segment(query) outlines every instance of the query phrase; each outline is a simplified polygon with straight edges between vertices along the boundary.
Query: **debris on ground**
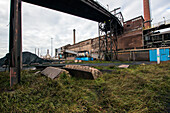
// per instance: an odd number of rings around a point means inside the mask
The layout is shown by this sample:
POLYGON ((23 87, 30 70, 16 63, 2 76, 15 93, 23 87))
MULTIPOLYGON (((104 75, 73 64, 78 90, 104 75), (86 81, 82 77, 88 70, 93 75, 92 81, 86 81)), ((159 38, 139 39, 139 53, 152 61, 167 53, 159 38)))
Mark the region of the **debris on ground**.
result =
POLYGON ((33 74, 37 75, 41 73, 41 72, 42 71, 38 71, 33 74))
POLYGON ((63 69, 58 68, 54 67, 48 67, 42 71, 41 70, 41 74, 42 74, 52 79, 56 79, 60 77, 61 73, 62 75, 63 73, 68 74, 69 72, 63 69))
POLYGON ((141 65, 143 66, 147 64, 143 63, 141 65))
POLYGON ((68 72, 69 70, 70 75, 71 75, 78 78, 90 79, 94 79, 94 80, 98 78, 102 75, 102 72, 95 68, 87 66, 75 65, 67 65, 63 68, 66 69, 68 72))
POLYGON ((77 63, 80 61, 76 60, 73 62, 77 63))
POLYGON ((130 66, 128 65, 121 65, 117 67, 121 68, 128 68, 130 66))

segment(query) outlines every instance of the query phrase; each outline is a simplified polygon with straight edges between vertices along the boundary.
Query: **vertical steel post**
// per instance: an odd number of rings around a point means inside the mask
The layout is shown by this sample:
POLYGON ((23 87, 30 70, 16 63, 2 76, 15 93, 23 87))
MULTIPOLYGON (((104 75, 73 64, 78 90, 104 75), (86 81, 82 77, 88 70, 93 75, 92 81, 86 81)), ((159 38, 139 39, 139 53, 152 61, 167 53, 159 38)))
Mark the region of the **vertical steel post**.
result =
POLYGON ((114 40, 115 48, 115 59, 118 60, 118 52, 117 54, 118 48, 118 44, 117 40, 118 42, 117 37, 118 39, 117 35, 118 29, 117 28, 117 24, 114 24, 114 28, 113 31, 114 29, 115 41, 114 40))
POLYGON ((110 41, 111 45, 110 43, 111 47, 110 49, 111 53, 111 61, 113 61, 113 49, 112 51, 113 45, 113 44, 112 40, 113 42, 112 37, 112 18, 110 21, 110 41))
POLYGON ((107 59, 108 61, 108 47, 107 49, 108 45, 108 41, 107 30, 105 28, 105 57, 104 57, 106 62, 107 59))
POLYGON ((98 23, 98 27, 99 39, 99 48, 98 55, 98 59, 102 58, 100 56, 101 51, 100 44, 101 39, 100 34, 100 23, 98 23))
POLYGON ((21 19, 22 21, 21 16, 21 0, 11 0, 10 18, 10 22, 9 35, 9 49, 10 57, 9 61, 10 73, 10 86, 12 86, 18 83, 20 83, 20 73, 22 66, 22 36, 21 19))

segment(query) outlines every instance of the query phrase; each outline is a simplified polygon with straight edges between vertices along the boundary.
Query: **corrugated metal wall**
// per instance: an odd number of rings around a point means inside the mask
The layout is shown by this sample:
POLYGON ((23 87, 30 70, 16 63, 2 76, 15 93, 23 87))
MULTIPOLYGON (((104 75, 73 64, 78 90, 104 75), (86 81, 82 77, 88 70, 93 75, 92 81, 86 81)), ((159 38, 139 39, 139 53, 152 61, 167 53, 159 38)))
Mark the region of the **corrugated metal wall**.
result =
MULTIPOLYGON (((166 61, 170 60, 170 58, 169 55, 170 57, 169 53, 169 51, 170 53, 169 48, 164 48, 166 49, 160 49, 160 61, 166 61)), ((157 50, 155 49, 151 50, 149 50, 150 57, 150 61, 157 61, 157 50)))

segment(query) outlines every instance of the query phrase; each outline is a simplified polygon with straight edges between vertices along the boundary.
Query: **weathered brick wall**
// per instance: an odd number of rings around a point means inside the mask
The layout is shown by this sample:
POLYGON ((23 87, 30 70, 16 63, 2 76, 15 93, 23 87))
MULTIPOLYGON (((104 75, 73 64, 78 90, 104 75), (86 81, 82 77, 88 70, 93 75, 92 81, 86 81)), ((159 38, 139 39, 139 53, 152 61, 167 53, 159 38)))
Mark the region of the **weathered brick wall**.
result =
POLYGON ((142 37, 143 32, 142 29, 140 29, 135 31, 134 31, 123 34, 122 36, 118 38, 118 49, 122 49, 131 48, 143 47, 143 35, 142 37))
POLYGON ((67 47, 68 50, 77 51, 90 51, 91 49, 91 44, 92 46, 91 41, 91 39, 87 40, 86 40, 78 43, 74 45, 71 45, 67 47))

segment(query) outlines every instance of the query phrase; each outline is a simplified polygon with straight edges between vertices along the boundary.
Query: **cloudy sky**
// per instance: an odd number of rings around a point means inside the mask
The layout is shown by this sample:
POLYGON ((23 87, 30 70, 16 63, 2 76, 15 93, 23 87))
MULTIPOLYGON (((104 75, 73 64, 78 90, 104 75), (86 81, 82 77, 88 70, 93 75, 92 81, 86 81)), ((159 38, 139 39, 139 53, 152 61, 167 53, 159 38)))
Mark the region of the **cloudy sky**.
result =
MULTIPOLYGON (((72 40, 73 35, 72 33, 73 29, 76 29, 76 42, 77 42, 91 38, 94 38, 98 36, 98 24, 95 22, 67 14, 52 10, 41 7, 26 3, 23 2, 22 7, 22 17, 23 47, 23 51, 29 51, 33 53, 35 52, 35 48, 39 48, 42 55, 46 55, 46 50, 51 48, 51 38, 53 38, 53 48, 57 48, 63 46, 67 44, 72 44, 73 42, 73 38, 72 40)), ((125 19, 125 21, 141 15, 143 15, 143 3, 142 5, 143 0, 95 0, 99 2, 104 5, 103 6, 107 7, 107 3, 109 6, 109 10, 111 10, 118 7, 121 7, 121 10, 125 19)), ((10 4, 10 0, 0 0, 0 58, 4 56, 8 51, 9 39, 9 20, 10 4)), ((153 19, 153 23, 156 23, 160 21, 163 21, 163 17, 170 21, 170 0, 150 0, 152 19, 153 19)), ((54 51, 53 54, 54 56, 54 51)))

